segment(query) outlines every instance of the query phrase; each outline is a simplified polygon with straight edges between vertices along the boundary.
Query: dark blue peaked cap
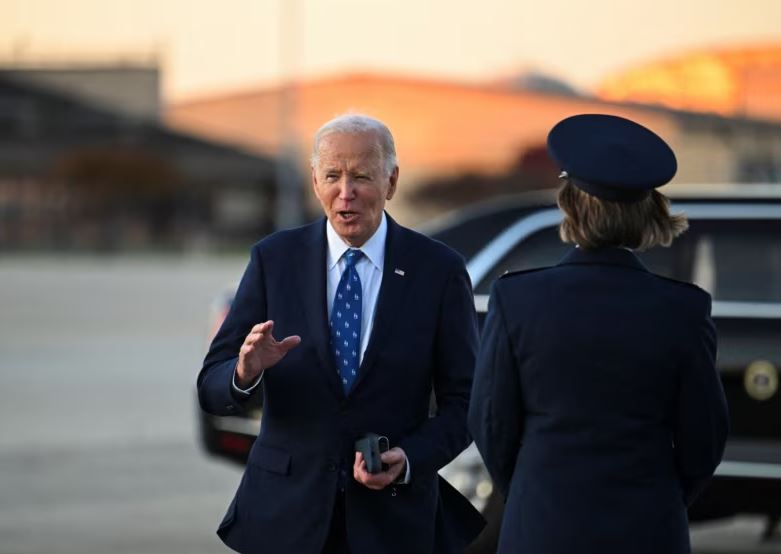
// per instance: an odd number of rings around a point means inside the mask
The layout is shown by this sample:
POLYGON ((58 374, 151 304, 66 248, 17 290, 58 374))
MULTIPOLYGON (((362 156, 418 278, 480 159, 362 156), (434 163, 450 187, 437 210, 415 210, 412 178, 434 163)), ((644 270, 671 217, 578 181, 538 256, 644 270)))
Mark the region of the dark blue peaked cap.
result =
POLYGON ((674 153, 664 140, 647 128, 627 119, 611 115, 593 114, 583 114, 566 118, 555 125, 548 135, 548 149, 551 156, 570 180, 578 187, 588 193, 605 200, 621 202, 632 202, 641 200, 653 189, 669 182, 676 173, 677 165, 674 153))

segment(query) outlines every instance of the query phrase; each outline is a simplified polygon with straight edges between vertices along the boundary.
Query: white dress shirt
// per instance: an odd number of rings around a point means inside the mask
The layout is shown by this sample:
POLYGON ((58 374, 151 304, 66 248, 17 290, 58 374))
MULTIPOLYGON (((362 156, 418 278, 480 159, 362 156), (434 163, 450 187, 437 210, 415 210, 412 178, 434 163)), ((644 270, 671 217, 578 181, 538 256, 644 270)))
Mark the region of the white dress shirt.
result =
MULTIPOLYGON (((362 361, 368 344, 373 326, 374 316, 383 273, 385 248, 387 233, 387 220, 383 211, 381 222, 374 234, 359 249, 365 254, 354 265, 360 279, 362 290, 361 341, 359 359, 359 366, 362 361)), ((335 296, 341 276, 346 266, 346 262, 343 256, 348 249, 353 248, 342 240, 328 220, 326 227, 326 235, 328 248, 326 261, 327 273, 327 306, 329 322, 331 315, 335 296)))

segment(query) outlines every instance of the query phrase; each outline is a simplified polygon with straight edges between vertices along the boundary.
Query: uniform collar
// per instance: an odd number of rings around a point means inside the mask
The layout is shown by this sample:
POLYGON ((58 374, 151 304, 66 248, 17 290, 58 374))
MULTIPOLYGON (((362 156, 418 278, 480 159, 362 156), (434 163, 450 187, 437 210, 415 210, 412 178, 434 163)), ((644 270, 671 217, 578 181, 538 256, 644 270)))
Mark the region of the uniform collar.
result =
POLYGON ((633 251, 623 248, 615 247, 611 247, 592 249, 587 249, 576 247, 568 252, 558 265, 591 265, 595 264, 600 265, 610 265, 621 266, 643 271, 649 271, 633 251))
MULTIPOLYGON (((378 270, 382 271, 384 262, 386 238, 387 238, 388 225, 385 212, 383 212, 379 226, 373 235, 359 248, 365 256, 378 270)), ((326 236, 328 249, 327 260, 327 267, 330 271, 338 262, 346 251, 351 248, 336 232, 329 219, 326 224, 326 236)))

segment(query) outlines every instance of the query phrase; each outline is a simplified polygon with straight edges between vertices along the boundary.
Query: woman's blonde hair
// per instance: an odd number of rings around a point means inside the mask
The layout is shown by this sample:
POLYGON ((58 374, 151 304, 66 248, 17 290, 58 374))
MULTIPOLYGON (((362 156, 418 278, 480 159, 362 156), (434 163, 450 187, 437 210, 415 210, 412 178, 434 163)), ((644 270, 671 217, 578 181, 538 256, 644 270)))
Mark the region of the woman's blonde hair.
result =
POLYGON ((561 239, 565 242, 574 243, 583 248, 592 249, 603 247, 624 247, 641 251, 657 246, 669 246, 673 240, 688 228, 688 222, 685 214, 671 214, 669 208, 669 199, 654 189, 645 199, 636 202, 626 203, 603 200, 583 191, 567 180, 558 193, 557 203, 564 215, 559 231, 561 239))

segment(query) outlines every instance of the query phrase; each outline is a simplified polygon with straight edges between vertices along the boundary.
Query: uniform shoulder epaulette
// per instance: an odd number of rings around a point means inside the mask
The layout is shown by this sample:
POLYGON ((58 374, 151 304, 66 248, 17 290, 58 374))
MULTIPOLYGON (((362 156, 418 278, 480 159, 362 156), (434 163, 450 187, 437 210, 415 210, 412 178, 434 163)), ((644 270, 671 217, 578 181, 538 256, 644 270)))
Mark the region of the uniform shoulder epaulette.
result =
POLYGON ((546 266, 544 267, 532 268, 521 270, 507 271, 498 278, 503 279, 510 277, 527 274, 539 272, 553 268, 557 266, 546 266))
POLYGON ((703 294, 709 295, 709 293, 699 286, 693 283, 686 281, 679 280, 674 278, 652 273, 655 277, 675 284, 684 286, 691 289, 698 291, 703 294))

